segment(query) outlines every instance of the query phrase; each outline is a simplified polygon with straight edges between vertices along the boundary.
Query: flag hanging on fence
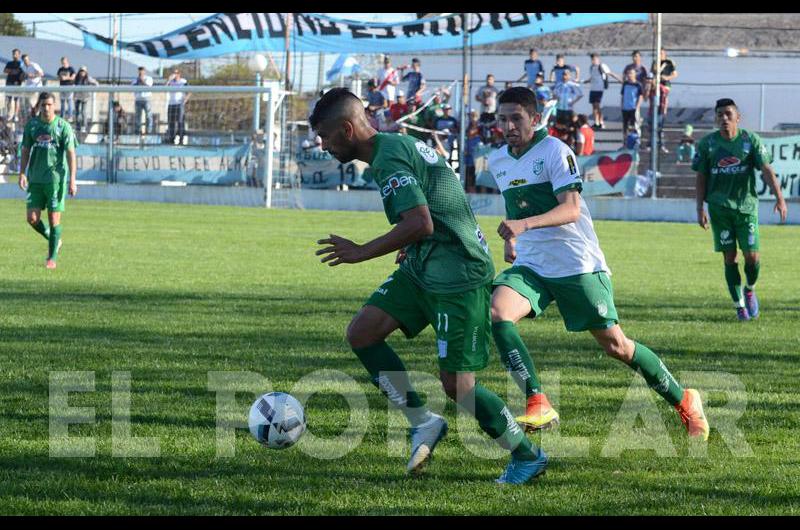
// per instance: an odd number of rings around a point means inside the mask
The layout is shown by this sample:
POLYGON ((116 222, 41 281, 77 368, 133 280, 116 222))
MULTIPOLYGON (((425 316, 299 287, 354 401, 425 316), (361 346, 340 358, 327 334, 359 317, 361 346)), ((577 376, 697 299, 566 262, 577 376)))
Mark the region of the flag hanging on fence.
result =
MULTIPOLYGON (((259 51, 281 52, 285 49, 286 23, 288 14, 291 49, 298 52, 356 53, 431 51, 463 47, 463 30, 470 34, 470 42, 474 46, 604 24, 634 21, 648 23, 648 13, 455 13, 400 23, 372 23, 335 18, 320 14, 304 13, 218 13, 164 35, 150 39, 117 43, 124 50, 155 57, 180 60, 214 57, 240 52, 259 51)), ((109 38, 89 31, 79 23, 63 19, 83 32, 85 48, 106 52, 111 50, 112 42, 109 38)))
POLYGON ((330 81, 337 76, 341 75, 344 76, 349 76, 361 71, 361 67, 358 62, 353 56, 346 54, 340 54, 331 69, 326 72, 326 79, 330 81))

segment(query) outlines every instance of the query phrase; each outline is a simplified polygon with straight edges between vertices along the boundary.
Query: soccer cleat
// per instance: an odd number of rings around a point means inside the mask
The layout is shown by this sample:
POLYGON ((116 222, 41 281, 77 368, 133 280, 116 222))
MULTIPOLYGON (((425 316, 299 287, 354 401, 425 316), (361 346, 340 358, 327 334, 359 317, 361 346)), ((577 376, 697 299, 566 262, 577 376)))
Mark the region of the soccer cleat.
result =
POLYGON ((739 321, 749 321, 750 319, 750 315, 746 307, 737 307, 737 317, 739 321))
POLYGON ((432 457, 433 451, 438 443, 448 433, 448 425, 446 420, 441 416, 435 414, 431 414, 432 418, 424 423, 410 429, 411 443, 411 456, 407 468, 407 473, 413 475, 419 474, 429 462, 432 457))
POLYGON ((685 389, 682 401, 674 407, 678 412, 682 422, 686 428, 690 437, 701 437, 704 441, 708 440, 709 434, 709 425, 703 411, 702 401, 699 392, 693 389, 685 389))
POLYGON ((45 267, 48 269, 56 269, 56 263, 54 260, 50 259, 47 259, 45 267))
POLYGON ((528 397, 526 411, 525 415, 517 417, 516 420, 524 428, 526 432, 533 432, 537 430, 551 428, 559 424, 559 415, 551 406, 545 394, 540 392, 528 397))
POLYGON ((511 484, 518 485, 526 482, 545 473, 548 462, 548 457, 541 448, 539 448, 536 460, 529 461, 527 460, 520 460, 513 457, 500 477, 496 479, 496 483, 501 484, 511 484))
POLYGON ((759 302, 754 290, 744 289, 745 306, 749 315, 750 319, 754 319, 758 317, 759 313, 759 302))

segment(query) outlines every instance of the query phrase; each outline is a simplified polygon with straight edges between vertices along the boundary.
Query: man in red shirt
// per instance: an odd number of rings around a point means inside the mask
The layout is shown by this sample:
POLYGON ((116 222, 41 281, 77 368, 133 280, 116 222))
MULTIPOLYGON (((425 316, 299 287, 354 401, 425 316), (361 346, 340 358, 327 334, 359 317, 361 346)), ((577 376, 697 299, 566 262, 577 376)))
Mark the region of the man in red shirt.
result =
POLYGON ((397 102, 391 104, 389 109, 392 121, 396 121, 409 112, 405 94, 402 90, 397 90, 397 102))
POLYGON ((594 154, 594 130, 588 125, 588 116, 584 114, 579 114, 577 117, 576 148, 576 154, 580 156, 586 156, 594 154))

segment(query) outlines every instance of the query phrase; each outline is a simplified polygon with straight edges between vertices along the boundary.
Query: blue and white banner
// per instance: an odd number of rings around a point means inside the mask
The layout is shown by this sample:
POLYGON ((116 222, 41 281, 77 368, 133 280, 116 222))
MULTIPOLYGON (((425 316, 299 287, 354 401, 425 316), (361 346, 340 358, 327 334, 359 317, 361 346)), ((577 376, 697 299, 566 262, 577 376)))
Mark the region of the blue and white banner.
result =
POLYGON ((361 66, 353 56, 348 54, 340 54, 331 69, 326 72, 326 80, 329 82, 337 76, 350 76, 361 71, 361 66))
POLYGON ((324 150, 312 149, 303 151, 296 156, 297 172, 297 178, 303 188, 320 189, 334 189, 341 185, 346 185, 350 187, 364 187, 368 184, 363 180, 362 176, 367 164, 357 160, 347 163, 341 163, 324 150))
MULTIPOLYGON (((189 184, 210 184, 229 185, 246 182, 248 167, 252 160, 250 156, 250 144, 234 147, 202 147, 191 148, 176 146, 147 146, 143 149, 122 147, 114 150, 114 159, 117 183, 158 183, 162 181, 185 182, 189 184)), ((77 177, 81 180, 107 181, 107 147, 103 145, 90 145, 82 144, 77 147, 77 177)))
MULTIPOLYGON (((289 30, 292 50, 299 52, 366 53, 426 51, 459 48, 463 45, 463 27, 471 36, 470 43, 474 46, 604 24, 635 21, 648 22, 648 13, 481 13, 453 14, 399 23, 371 23, 333 18, 322 14, 292 13, 289 18, 289 30)), ((261 51, 282 52, 285 48, 287 13, 219 13, 159 37, 143 40, 118 43, 122 48, 132 52, 161 58, 181 60, 213 57, 240 52, 261 51)), ((111 51, 112 40, 89 30, 74 21, 66 21, 82 31, 86 48, 104 52, 111 51)))
MULTIPOLYGON (((771 155, 772 161, 771 165, 776 174, 778 185, 781 189, 784 198, 800 197, 800 136, 787 136, 783 137, 762 138, 762 143, 771 155)), ((760 170, 757 174, 756 187, 761 200, 775 200, 775 196, 760 176, 760 170)))

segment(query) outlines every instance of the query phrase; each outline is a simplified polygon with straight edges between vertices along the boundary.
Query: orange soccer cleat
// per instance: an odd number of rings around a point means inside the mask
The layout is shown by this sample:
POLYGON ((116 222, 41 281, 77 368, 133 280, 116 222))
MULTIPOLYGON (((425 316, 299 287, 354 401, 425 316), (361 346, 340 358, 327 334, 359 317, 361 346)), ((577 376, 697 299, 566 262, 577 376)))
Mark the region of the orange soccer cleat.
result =
POLYGON ((693 389, 685 389, 683 398, 679 404, 675 406, 680 416, 681 420, 686 428, 690 437, 702 437, 704 441, 708 440, 709 434, 709 425, 704 413, 701 398, 699 392, 693 389))
POLYGON ((551 406, 545 394, 540 392, 528 397, 527 402, 526 412, 524 416, 517 417, 516 421, 523 426, 526 432, 531 432, 542 429, 547 429, 558 425, 559 421, 559 415, 551 406))

